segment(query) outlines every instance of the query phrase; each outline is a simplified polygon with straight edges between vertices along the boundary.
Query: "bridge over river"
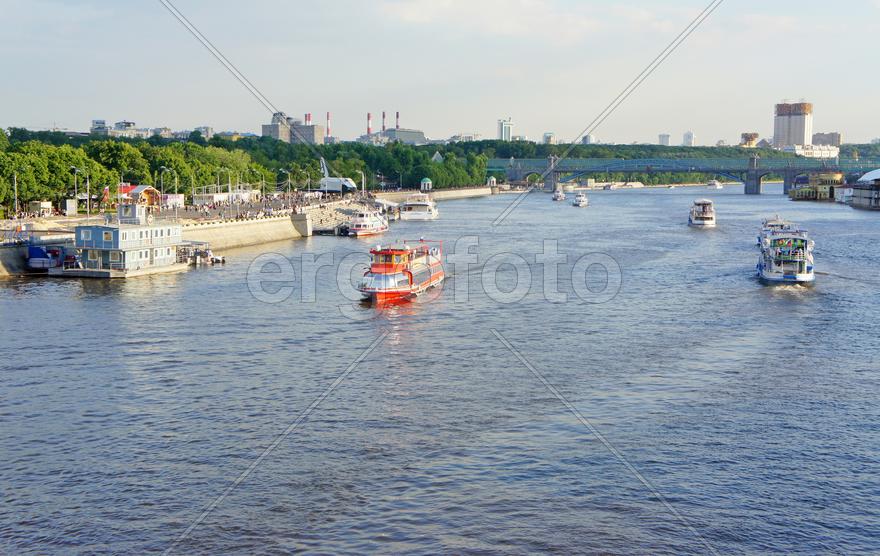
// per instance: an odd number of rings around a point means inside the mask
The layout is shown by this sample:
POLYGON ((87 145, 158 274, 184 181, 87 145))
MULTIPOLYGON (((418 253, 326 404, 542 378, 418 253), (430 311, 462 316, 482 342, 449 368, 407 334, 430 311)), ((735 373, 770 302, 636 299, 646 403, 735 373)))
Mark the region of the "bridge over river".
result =
POLYGON ((534 174, 544 176, 545 187, 554 188, 559 184, 572 181, 584 176, 611 173, 701 173, 727 177, 744 182, 746 194, 760 194, 762 190, 762 181, 765 176, 773 175, 782 177, 786 194, 790 190, 798 176, 819 172, 841 172, 845 174, 861 174, 880 168, 880 159, 838 159, 778 158, 762 159, 756 156, 748 158, 680 158, 624 159, 611 158, 599 159, 562 159, 552 156, 546 159, 490 159, 488 165, 489 171, 504 171, 510 181, 522 181, 534 174))

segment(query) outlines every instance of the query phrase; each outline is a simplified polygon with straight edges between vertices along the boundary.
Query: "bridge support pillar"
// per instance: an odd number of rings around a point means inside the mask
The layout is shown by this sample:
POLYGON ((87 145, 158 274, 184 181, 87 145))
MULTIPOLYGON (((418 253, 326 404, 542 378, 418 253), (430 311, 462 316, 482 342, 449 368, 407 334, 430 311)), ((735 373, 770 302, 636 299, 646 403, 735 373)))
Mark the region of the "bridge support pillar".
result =
POLYGON ((746 174, 744 193, 750 195, 757 195, 762 194, 762 175, 752 169, 746 174))
POLYGON ((555 191, 559 187, 558 180, 558 174, 554 171, 550 171, 545 177, 544 183, 544 187, 545 191, 555 191))
POLYGON ((787 196, 789 192, 794 186, 796 177, 792 174, 788 172, 784 174, 783 189, 783 193, 787 196))

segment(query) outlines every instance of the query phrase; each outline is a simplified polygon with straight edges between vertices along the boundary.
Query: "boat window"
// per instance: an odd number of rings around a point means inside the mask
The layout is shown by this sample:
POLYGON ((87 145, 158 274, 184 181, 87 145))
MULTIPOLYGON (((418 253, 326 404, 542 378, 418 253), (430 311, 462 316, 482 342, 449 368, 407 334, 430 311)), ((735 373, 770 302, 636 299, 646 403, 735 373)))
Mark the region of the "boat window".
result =
POLYGON ((103 232, 103 241, 107 242, 112 241, 113 237, 113 236, 112 232, 108 231, 104 231, 106 232, 103 232))
POLYGON ((110 261, 113 262, 120 262, 121 258, 120 256, 120 252, 116 251, 111 251, 110 254, 110 261))
POLYGON ((89 260, 94 261, 98 260, 98 252, 95 250, 90 250, 89 253, 89 260))
POLYGON ((82 230, 81 233, 81 239, 86 240, 91 240, 91 230, 82 230))

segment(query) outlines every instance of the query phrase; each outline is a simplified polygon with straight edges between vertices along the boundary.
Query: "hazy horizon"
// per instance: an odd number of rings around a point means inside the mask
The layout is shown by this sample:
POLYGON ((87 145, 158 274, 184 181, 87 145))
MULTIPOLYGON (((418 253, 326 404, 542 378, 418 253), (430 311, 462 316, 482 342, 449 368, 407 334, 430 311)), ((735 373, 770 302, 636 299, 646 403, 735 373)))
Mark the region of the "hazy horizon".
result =
MULTIPOLYGON (((305 1, 296 3, 177 0, 173 4, 278 108, 297 118, 308 112, 323 126, 326 111, 333 112, 333 135, 351 139, 365 132, 365 112, 372 112, 376 130, 384 109, 392 125, 395 111, 401 111, 401 126, 423 129, 430 138, 443 139, 458 133, 478 133, 485 139, 495 138, 498 118, 513 117, 516 133, 539 141, 545 131, 570 141, 708 4, 708 0, 676 2, 674 7, 641 0, 613 6, 593 0, 475 0, 381 0, 367 5, 348 0, 331 3, 305 1)), ((677 145, 685 131, 694 131, 699 145, 713 145, 720 139, 736 144, 740 133, 754 130, 766 138, 772 134, 773 105, 784 99, 805 99, 815 104, 814 131, 840 131, 848 143, 866 143, 880 135, 874 100, 880 79, 858 70, 874 67, 880 0, 852 0, 844 11, 826 2, 784 0, 771 5, 755 0, 727 1, 594 133, 602 141, 656 143, 658 133, 669 133, 677 145), (851 32, 853 20, 859 22, 859 33, 851 32)), ((0 93, 0 126, 87 130, 91 119, 134 120, 139 127, 187 129, 202 125, 257 134, 271 114, 157 1, 123 5, 109 0, 0 0, 7 30, 0 39, 6 53, 8 85, 0 93)))

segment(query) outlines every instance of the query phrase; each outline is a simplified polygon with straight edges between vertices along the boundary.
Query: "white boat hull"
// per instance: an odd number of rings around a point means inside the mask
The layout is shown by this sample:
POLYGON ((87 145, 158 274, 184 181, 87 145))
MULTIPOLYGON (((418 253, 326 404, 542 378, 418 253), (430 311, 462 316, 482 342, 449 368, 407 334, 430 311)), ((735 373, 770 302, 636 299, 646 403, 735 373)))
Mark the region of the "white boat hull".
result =
POLYGON ((423 212, 409 211, 407 212, 401 212, 400 219, 406 221, 428 221, 437 219, 439 216, 439 211, 427 211, 423 212))
POLYGON ((710 221, 695 221, 689 219, 688 226, 696 228, 716 228, 716 223, 714 220, 710 221))
POLYGON ((815 282, 815 276, 813 273, 795 274, 791 274, 783 275, 783 274, 767 272, 759 268, 757 272, 758 277, 763 281, 769 283, 809 284, 815 282))
POLYGON ((364 237, 368 236, 381 234, 387 231, 390 228, 386 225, 381 227, 353 230, 349 230, 349 237, 364 237))

